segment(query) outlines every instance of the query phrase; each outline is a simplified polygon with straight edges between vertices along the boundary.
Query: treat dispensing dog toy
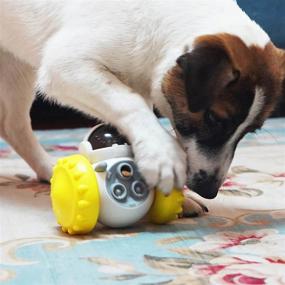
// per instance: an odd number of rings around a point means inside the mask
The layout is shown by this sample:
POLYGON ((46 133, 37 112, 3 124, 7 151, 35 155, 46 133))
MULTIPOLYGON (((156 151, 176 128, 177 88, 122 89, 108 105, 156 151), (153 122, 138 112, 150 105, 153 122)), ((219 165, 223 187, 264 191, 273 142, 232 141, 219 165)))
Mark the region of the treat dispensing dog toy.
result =
POLYGON ((58 222, 64 232, 71 234, 82 234, 90 232, 95 226, 98 220, 103 224, 112 227, 123 227, 131 225, 147 215, 151 222, 159 224, 163 224, 175 219, 182 211, 182 205, 184 198, 182 191, 175 188, 170 195, 165 197, 159 190, 149 189, 139 173, 132 157, 131 149, 125 138, 118 133, 114 128, 102 124, 94 128, 79 145, 79 150, 80 154, 60 159, 54 167, 53 175, 51 181, 51 197, 53 209, 58 222))

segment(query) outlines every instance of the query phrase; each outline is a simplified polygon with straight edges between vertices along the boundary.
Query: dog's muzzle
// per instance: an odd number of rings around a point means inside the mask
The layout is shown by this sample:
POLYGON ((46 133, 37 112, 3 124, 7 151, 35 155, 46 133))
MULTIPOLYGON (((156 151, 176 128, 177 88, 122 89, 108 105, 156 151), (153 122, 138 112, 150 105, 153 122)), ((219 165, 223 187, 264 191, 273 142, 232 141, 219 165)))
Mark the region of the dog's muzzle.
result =
POLYGON ((208 199, 213 199, 217 196, 219 188, 221 183, 220 182, 216 177, 215 175, 208 175, 205 171, 201 170, 193 175, 192 175, 187 185, 190 189, 198 194, 202 197, 208 199))

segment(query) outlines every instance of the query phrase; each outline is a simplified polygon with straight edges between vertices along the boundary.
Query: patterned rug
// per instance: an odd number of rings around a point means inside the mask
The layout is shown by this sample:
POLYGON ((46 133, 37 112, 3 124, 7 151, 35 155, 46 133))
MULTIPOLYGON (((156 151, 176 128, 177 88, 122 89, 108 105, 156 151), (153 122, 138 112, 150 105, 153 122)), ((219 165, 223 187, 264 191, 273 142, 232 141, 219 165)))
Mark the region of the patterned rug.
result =
MULTIPOLYGON (((202 200, 210 210, 209 214, 198 218, 178 220, 166 226, 156 226, 148 224, 139 224, 131 228, 122 230, 114 230, 98 226, 90 235, 79 237, 71 237, 61 233, 52 214, 49 196, 49 186, 35 181, 33 173, 27 166, 4 142, 0 141, 0 283, 7 285, 46 285, 53 284, 62 285, 83 284, 107 285, 166 284, 170 285, 235 284, 285 284, 285 120, 276 119, 268 121, 263 131, 255 135, 248 136, 239 147, 227 181, 221 189, 217 199, 210 201, 202 200)), ((65 156, 77 152, 77 145, 86 133, 86 129, 37 132, 37 136, 48 152, 57 157, 65 156)))

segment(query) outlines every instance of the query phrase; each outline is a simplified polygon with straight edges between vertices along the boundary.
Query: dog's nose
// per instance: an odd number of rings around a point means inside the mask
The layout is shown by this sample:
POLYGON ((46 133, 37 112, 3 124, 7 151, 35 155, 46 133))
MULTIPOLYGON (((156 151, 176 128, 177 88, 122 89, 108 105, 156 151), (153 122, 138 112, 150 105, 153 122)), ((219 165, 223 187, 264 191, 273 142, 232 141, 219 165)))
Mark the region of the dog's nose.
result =
POLYGON ((207 174, 207 172, 203 170, 200 170, 200 171, 192 176, 187 186, 193 191, 195 192, 204 198, 209 199, 213 199, 217 196, 220 184, 215 175, 211 175, 207 174))

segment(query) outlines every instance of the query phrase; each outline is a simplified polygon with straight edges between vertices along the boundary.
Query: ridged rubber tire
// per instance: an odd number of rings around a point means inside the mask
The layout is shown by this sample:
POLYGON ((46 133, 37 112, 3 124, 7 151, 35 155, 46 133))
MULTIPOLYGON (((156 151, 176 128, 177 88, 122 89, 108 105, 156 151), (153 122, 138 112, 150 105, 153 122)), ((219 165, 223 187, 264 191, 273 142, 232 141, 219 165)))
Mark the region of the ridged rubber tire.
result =
POLYGON ((53 170, 53 175, 51 181, 51 198, 53 210, 57 220, 58 224, 62 227, 62 231, 72 235, 77 234, 85 234, 90 232, 95 226, 98 219, 100 207, 100 201, 98 185, 96 175, 89 161, 83 155, 74 155, 63 159, 59 159, 53 170))

